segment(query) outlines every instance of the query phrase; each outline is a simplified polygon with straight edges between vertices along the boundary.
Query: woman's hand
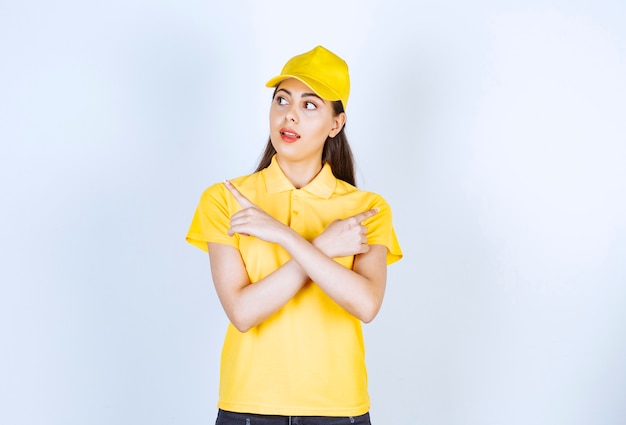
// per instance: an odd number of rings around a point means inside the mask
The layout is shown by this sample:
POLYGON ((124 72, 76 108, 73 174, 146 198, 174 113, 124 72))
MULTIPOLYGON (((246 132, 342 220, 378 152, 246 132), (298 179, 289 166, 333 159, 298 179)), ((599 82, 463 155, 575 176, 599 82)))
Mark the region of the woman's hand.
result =
POLYGON ((242 208, 243 209, 231 216, 230 227, 227 233, 231 236, 237 233, 248 236, 254 236, 265 241, 273 243, 280 243, 282 235, 292 230, 282 223, 275 219, 253 203, 242 194, 238 190, 231 182, 225 180, 224 184, 231 193, 242 208))
POLYGON ((378 209, 372 209, 346 219, 334 221, 316 238, 311 243, 331 258, 355 255, 368 252, 369 248, 366 236, 367 229, 361 223, 378 213, 378 209))

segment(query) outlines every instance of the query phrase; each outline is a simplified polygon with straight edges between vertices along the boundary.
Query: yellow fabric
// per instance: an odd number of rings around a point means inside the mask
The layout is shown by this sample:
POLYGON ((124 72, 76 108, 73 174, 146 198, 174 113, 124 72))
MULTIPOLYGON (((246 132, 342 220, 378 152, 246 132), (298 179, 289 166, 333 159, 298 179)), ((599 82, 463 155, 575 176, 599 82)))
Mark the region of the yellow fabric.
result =
POLYGON ((296 78, 308 86, 323 99, 334 101, 341 100, 344 110, 346 109, 350 90, 350 81, 348 67, 347 63, 338 56, 322 46, 318 46, 309 51, 291 58, 283 67, 281 74, 271 79, 266 83, 266 87, 276 87, 284 80, 288 78, 296 78))
MULTIPOLYGON (((262 414, 301 416, 356 416, 369 411, 364 346, 360 321, 340 307, 316 285, 310 282, 280 310, 261 324, 242 334, 229 323, 222 353, 220 389, 218 407, 225 410, 262 414)), ((376 194, 362 191, 334 177, 329 166, 325 165, 313 181, 301 189, 295 189, 285 176, 274 158, 269 167, 257 173, 230 180, 246 197, 280 221, 288 225, 308 240, 315 239, 333 220, 347 218, 371 208, 378 208, 380 212, 366 222, 369 243, 387 246, 387 264, 401 259, 402 254, 392 226, 391 210, 382 197, 376 194)), ((187 236, 187 241, 206 251, 208 242, 224 243, 240 250, 251 282, 256 282, 277 269, 291 257, 279 246, 253 237, 237 235, 231 237, 227 235, 230 217, 241 208, 221 182, 209 188, 203 193, 187 236)), ((353 257, 335 259, 345 267, 352 268, 353 257)))

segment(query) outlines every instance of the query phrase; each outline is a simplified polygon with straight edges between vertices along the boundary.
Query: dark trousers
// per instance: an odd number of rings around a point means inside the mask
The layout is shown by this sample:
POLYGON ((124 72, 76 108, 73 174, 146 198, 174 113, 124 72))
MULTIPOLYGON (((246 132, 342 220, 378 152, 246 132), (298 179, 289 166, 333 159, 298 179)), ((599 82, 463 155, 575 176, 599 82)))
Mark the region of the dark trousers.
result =
POLYGON ((363 415, 351 417, 306 416, 290 416, 264 415, 232 412, 219 409, 216 425, 371 425, 369 413, 363 415))

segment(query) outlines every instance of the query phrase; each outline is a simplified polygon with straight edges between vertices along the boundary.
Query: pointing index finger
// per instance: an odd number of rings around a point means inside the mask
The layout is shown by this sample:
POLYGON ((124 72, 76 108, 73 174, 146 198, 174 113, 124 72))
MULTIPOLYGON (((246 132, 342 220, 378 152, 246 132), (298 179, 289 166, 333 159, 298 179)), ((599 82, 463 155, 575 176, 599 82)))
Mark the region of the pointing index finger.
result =
POLYGON ((374 208, 358 214, 354 216, 358 223, 361 223, 366 220, 378 213, 379 210, 376 208, 374 208))
POLYGON ((226 180, 225 179, 224 184, 242 208, 248 208, 255 205, 252 202, 242 194, 239 191, 230 181, 226 180))

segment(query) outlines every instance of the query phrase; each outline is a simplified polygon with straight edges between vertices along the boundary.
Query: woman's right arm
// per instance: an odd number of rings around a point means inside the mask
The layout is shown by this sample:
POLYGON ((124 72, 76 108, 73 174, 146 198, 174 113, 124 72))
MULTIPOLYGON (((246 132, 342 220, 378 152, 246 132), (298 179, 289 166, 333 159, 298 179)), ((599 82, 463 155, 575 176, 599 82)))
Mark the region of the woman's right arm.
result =
POLYGON ((230 321, 239 331, 244 332, 261 323, 284 305, 306 284, 309 279, 298 264, 294 260, 290 260, 281 267, 269 275, 253 284, 251 284, 239 251, 230 245, 208 242, 212 278, 220 301, 230 321))

